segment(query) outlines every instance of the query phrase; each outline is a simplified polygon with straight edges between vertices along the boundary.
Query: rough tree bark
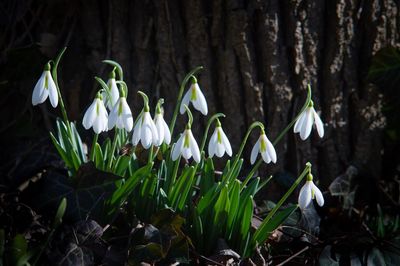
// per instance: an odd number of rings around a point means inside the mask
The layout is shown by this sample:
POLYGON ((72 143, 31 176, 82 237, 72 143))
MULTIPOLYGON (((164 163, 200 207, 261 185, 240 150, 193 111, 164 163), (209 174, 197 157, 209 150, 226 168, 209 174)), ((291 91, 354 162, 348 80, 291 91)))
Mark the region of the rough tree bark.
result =
MULTIPOLYGON (((199 82, 208 100, 210 113, 223 112, 228 116, 221 121, 236 150, 248 126, 257 119, 266 124, 267 134, 272 140, 278 134, 300 109, 306 96, 306 86, 310 83, 313 89, 313 97, 317 110, 321 110, 326 132, 325 137, 321 141, 314 132, 310 139, 304 142, 292 134, 288 134, 277 147, 279 161, 276 165, 263 170, 261 177, 272 171, 286 171, 297 173, 307 160, 313 162, 315 175, 320 177, 325 187, 350 164, 357 166, 373 177, 378 178, 381 172, 380 152, 382 148, 381 133, 386 121, 379 110, 382 103, 380 94, 374 86, 366 82, 366 75, 371 58, 379 49, 388 45, 399 45, 399 1, 389 0, 332 0, 328 1, 280 0, 206 0, 170 0, 66 1, 32 1, 24 3, 26 20, 32 21, 28 41, 42 43, 42 51, 51 57, 64 44, 70 47, 66 56, 62 86, 72 118, 79 119, 91 96, 95 93, 92 76, 98 75, 106 77, 107 70, 100 60, 108 58, 118 61, 124 67, 128 84, 130 88, 129 100, 134 107, 134 112, 138 114, 141 103, 135 91, 139 89, 149 94, 153 104, 159 96, 165 98, 166 118, 170 120, 179 84, 187 71, 201 64, 206 68, 199 76, 199 82), (45 43, 50 35, 56 41, 45 43)), ((207 119, 196 113, 196 124, 199 129, 203 128, 207 119)), ((3 57, 13 47, 2 39, 3 57)), ((253 133, 247 152, 258 135, 253 133)))

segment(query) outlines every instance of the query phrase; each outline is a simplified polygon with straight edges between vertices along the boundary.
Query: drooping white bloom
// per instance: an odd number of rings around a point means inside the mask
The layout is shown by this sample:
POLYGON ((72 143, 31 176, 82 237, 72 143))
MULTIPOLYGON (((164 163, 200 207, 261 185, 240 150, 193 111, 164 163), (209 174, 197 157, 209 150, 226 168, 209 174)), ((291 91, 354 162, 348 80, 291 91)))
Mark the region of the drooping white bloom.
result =
POLYGON ((312 200, 313 199, 315 198, 319 206, 323 206, 324 204, 324 199, 322 194, 318 187, 312 182, 313 178, 311 174, 309 174, 306 182, 301 189, 299 195, 298 199, 298 203, 301 209, 304 209, 308 207, 312 200))
POLYGON ((198 145, 194 137, 190 128, 186 128, 173 148, 172 153, 172 160, 174 161, 178 159, 181 154, 185 159, 190 159, 193 155, 193 159, 198 163, 200 162, 200 153, 198 145))
POLYGON ((217 125, 210 139, 208 150, 209 155, 211 158, 215 155, 219 158, 223 156, 226 151, 227 155, 232 156, 232 150, 231 145, 219 122, 217 122, 217 125))
POLYGON ((109 116, 108 124, 108 128, 111 129, 115 126, 118 128, 123 128, 128 132, 132 130, 133 124, 133 119, 131 111, 129 105, 128 105, 125 97, 120 97, 117 102, 112 109, 109 116))
POLYGON ((184 105, 188 106, 191 101, 193 105, 196 110, 200 111, 203 115, 207 115, 208 111, 208 108, 206 100, 196 80, 195 82, 193 82, 191 86, 184 96, 181 103, 180 108, 180 112, 182 115, 185 111, 184 105))
POLYGON ((260 152, 263 159, 267 164, 271 162, 276 163, 277 159, 277 157, 276 152, 274 147, 265 134, 265 133, 262 129, 260 136, 258 140, 254 146, 251 152, 251 164, 254 164, 258 155, 260 152))
POLYGON ((157 146, 159 142, 159 138, 156 127, 152 119, 149 111, 143 111, 136 124, 134 127, 134 130, 132 138, 132 143, 136 146, 139 142, 140 141, 142 145, 145 149, 147 149, 152 145, 153 145, 157 146))
POLYGON ((120 96, 118 88, 116 82, 115 78, 115 74, 116 73, 112 72, 110 73, 110 77, 107 82, 107 85, 109 89, 109 93, 108 93, 104 91, 102 93, 104 103, 110 111, 114 107, 118 100, 120 96))
POLYGON ((37 105, 42 103, 49 97, 51 105, 55 108, 58 104, 58 94, 56 86, 50 72, 50 65, 48 64, 47 63, 42 74, 35 86, 33 91, 32 98, 32 105, 37 105))
POLYGON ((296 122, 294 126, 294 133, 300 133, 300 136, 302 140, 303 140, 307 139, 311 132, 312 127, 315 121, 315 123, 318 134, 321 139, 324 135, 324 127, 322 122, 318 114, 315 110, 313 106, 313 102, 311 100, 310 104, 303 112, 299 117, 296 122))
POLYGON ((154 121, 157 131, 159 139, 158 140, 157 146, 161 145, 164 141, 165 144, 170 144, 171 140, 171 134, 168 126, 163 117, 163 114, 160 112, 155 115, 154 121))
POLYGON ((98 134, 104 131, 108 131, 108 114, 100 95, 98 94, 91 105, 89 107, 85 113, 82 123, 85 129, 88 129, 92 127, 95 133, 98 134))

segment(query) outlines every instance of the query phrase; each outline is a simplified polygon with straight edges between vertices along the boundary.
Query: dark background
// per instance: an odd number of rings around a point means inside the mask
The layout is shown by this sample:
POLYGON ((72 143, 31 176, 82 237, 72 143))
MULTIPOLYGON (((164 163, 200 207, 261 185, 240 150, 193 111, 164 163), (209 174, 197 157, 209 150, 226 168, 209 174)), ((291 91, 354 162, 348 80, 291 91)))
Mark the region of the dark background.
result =
MULTIPOLYGON (((372 201, 379 193, 379 182, 385 180, 395 182, 399 172, 398 131, 385 129, 392 116, 398 116, 398 107, 385 109, 387 100, 394 96, 369 81, 368 74, 373 57, 380 50, 387 47, 399 47, 400 1, 386 0, 357 1, 353 0, 307 1, 295 0, 241 1, 225 0, 203 1, 196 0, 124 1, 64 0, 42 1, 2 0, 0 4, 0 36, 1 172, 4 183, 17 183, 58 157, 49 143, 48 131, 53 129, 55 116, 60 116, 59 109, 55 110, 47 103, 38 107, 31 107, 31 94, 45 62, 54 57, 62 47, 69 46, 60 66, 60 82, 70 118, 80 125, 83 113, 98 89, 93 77, 97 75, 106 79, 109 68, 101 62, 104 58, 116 60, 123 66, 130 91, 129 98, 134 115, 139 114, 142 102, 136 91, 140 89, 149 94, 153 107, 159 97, 165 98, 166 120, 170 122, 180 82, 188 71, 201 64, 205 68, 199 76, 199 83, 207 99, 210 113, 223 112, 228 116, 221 122, 236 151, 249 125, 256 119, 265 123, 268 137, 273 140, 299 110, 305 101, 307 83, 311 84, 316 108, 325 124, 325 136, 321 140, 314 131, 306 142, 291 132, 277 145, 278 161, 276 165, 269 165, 260 172, 261 178, 270 173, 280 173, 276 180, 285 186, 309 161, 313 164, 313 171, 323 190, 338 176, 350 169, 356 172, 365 198, 372 201)), ((198 138, 207 120, 196 112, 195 119, 195 134, 198 138)), ((259 133, 254 133, 246 148, 247 155, 259 133)), ((278 187, 272 186, 271 193, 282 194, 278 187)), ((90 141, 90 135, 81 128, 85 140, 90 141)), ((182 125, 186 117, 178 119, 182 125)))

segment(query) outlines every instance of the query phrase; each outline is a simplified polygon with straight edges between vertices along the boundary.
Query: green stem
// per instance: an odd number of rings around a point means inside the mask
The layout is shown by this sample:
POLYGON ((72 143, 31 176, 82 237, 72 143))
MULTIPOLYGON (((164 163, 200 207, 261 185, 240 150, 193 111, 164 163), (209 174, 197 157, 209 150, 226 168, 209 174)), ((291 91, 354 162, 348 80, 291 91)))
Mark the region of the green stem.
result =
POLYGON ((154 145, 151 145, 151 146, 149 150, 148 160, 148 164, 150 164, 153 160, 153 151, 154 145))
POLYGON ((110 152, 109 162, 108 164, 108 168, 106 168, 110 171, 112 166, 113 158, 115 151, 117 143, 118 135, 118 128, 115 128, 115 132, 113 141, 112 148, 110 152))
POLYGON ((60 52, 56 58, 53 62, 52 75, 54 82, 55 83, 58 95, 60 107, 64 121, 66 125, 71 138, 72 138, 72 132, 71 125, 70 125, 66 110, 62 95, 60 90, 58 82, 58 78, 57 71, 59 63, 63 55, 67 48, 68 47, 64 47, 60 52))
POLYGON ((208 122, 205 131, 200 148, 200 152, 201 154, 204 149, 208 135, 209 129, 211 125, 214 121, 220 117, 224 117, 226 116, 222 113, 218 113, 214 115, 208 120, 208 122))
MULTIPOLYGON (((283 137, 288 131, 296 122, 299 117, 304 111, 308 106, 311 101, 311 94, 312 96, 310 84, 308 87, 307 92, 308 90, 306 101, 301 110, 296 116, 275 139, 272 143, 275 147, 283 137)), ((260 166, 262 162, 262 158, 259 158, 259 159, 253 167, 243 183, 242 184, 242 190, 248 182, 253 176, 260 166)))
POLYGON ((94 154, 95 147, 97 143, 98 138, 98 134, 95 134, 93 139, 90 155, 90 160, 94 162, 94 156, 95 152, 94 154))
POLYGON ((306 101, 301 110, 297 115, 276 138, 273 142, 274 147, 282 138, 287 132, 296 122, 299 117, 304 111, 308 106, 311 101, 311 95, 312 95, 311 91, 311 87, 308 83, 307 93, 308 91, 306 101))
POLYGON ((203 68, 202 66, 198 66, 192 70, 186 75, 181 84, 180 87, 178 94, 177 102, 175 108, 171 122, 170 127, 171 136, 173 136, 173 133, 177 117, 182 99, 183 93, 187 83, 189 80, 191 76, 192 76, 203 68))
MULTIPOLYGON (((300 183, 308 173, 311 167, 311 164, 308 162, 306 165, 306 167, 301 174, 289 189, 279 201, 273 209, 272 209, 264 220, 263 223, 268 223, 269 221, 275 214, 282 205, 291 194, 294 190, 300 183)), ((257 232, 256 233, 254 236, 254 238, 256 238, 257 232)))

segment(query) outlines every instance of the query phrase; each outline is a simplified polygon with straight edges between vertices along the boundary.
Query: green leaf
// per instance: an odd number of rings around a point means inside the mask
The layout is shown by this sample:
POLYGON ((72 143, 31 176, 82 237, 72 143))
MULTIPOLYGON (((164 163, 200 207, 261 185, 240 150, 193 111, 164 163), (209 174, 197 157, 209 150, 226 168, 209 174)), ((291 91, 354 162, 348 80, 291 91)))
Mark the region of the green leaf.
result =
POLYGON ((230 202, 230 206, 228 215, 227 228, 227 233, 226 238, 229 239, 232 232, 233 227, 233 223, 235 220, 237 212, 238 212, 240 199, 240 182, 239 180, 235 180, 234 184, 231 186, 234 187, 230 190, 229 194, 230 202))
POLYGON ((67 205, 67 200, 64 196, 61 201, 56 213, 55 218, 53 223, 53 227, 56 228, 62 223, 62 219, 65 213, 67 205))
POLYGON ((68 168, 73 169, 74 167, 71 160, 65 151, 63 147, 59 144, 57 140, 51 132, 50 133, 50 137, 53 143, 53 144, 57 150, 62 159, 65 163, 68 168))
POLYGON ((151 174, 151 170, 153 166, 153 162, 139 169, 130 177, 126 180, 126 182, 114 191, 109 201, 108 202, 109 207, 111 207, 111 210, 115 210, 115 209, 120 207, 122 204, 129 196, 133 191, 138 184, 140 182, 145 178, 151 174))
POLYGON ((131 160, 131 156, 123 155, 121 156, 119 156, 115 165, 114 168, 113 172, 118 175, 123 176, 125 176, 124 175, 126 171, 129 166, 129 164, 131 160))
POLYGON ((256 244, 261 244, 265 242, 273 231, 281 225, 297 208, 297 204, 292 206, 288 207, 281 211, 275 214, 269 221, 265 220, 261 223, 260 227, 257 229, 254 235, 252 240, 253 244, 258 243, 256 244))
POLYGON ((11 254, 12 260, 14 265, 18 265, 19 259, 27 253, 27 249, 28 247, 27 242, 23 235, 19 234, 18 234, 13 238, 12 242, 11 247, 11 254))
POLYGON ((71 122, 70 124, 71 126, 73 137, 74 143, 74 147, 78 154, 81 162, 86 162, 87 160, 87 158, 83 150, 83 145, 79 134, 76 128, 75 123, 71 122))
POLYGON ((104 170, 105 169, 103 153, 101 148, 99 144, 96 141, 94 149, 94 161, 96 168, 100 170, 104 170))
POLYGON ((238 222, 241 224, 240 228, 240 232, 242 240, 244 240, 246 236, 247 236, 251 225, 251 221, 253 216, 253 198, 254 197, 250 196, 246 199, 246 203, 244 205, 244 209, 243 216, 240 217, 237 222, 238 222))

